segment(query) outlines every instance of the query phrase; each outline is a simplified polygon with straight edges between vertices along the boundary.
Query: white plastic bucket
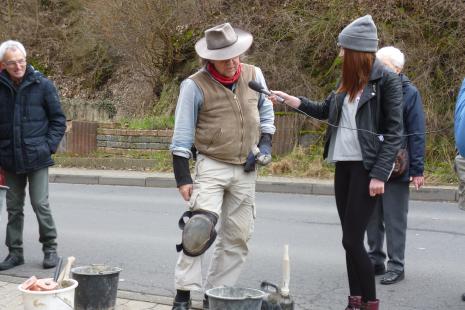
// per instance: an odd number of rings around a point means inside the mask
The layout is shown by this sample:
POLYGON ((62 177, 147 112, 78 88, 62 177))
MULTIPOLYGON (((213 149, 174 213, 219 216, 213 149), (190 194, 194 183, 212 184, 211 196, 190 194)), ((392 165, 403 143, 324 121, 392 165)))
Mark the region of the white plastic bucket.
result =
POLYGON ((49 291, 35 291, 25 290, 21 288, 21 284, 18 288, 22 293, 23 299, 24 310, 74 310, 74 297, 75 289, 78 285, 77 281, 73 279, 70 279, 65 283, 70 284, 66 287, 61 289, 49 291))

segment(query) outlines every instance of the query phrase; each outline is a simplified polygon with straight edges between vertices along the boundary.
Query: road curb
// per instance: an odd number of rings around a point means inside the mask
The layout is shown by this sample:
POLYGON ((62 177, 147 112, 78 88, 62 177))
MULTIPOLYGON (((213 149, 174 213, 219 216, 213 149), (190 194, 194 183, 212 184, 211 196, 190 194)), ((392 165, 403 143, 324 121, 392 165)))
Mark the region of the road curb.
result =
MULTIPOLYGON (((50 173, 49 180, 53 183, 84 184, 93 185, 137 186, 142 187, 176 188, 176 184, 174 178, 165 176, 118 176, 91 174, 84 175, 80 174, 72 174, 50 173)), ((327 180, 319 182, 315 181, 302 181, 298 179, 275 180, 271 177, 260 177, 257 181, 256 188, 257 192, 274 193, 288 193, 310 195, 334 195, 334 191, 333 184, 327 180)), ((457 188, 452 186, 426 186, 417 191, 411 187, 410 196, 410 200, 431 201, 443 201, 454 202, 458 201, 458 195, 457 188)))

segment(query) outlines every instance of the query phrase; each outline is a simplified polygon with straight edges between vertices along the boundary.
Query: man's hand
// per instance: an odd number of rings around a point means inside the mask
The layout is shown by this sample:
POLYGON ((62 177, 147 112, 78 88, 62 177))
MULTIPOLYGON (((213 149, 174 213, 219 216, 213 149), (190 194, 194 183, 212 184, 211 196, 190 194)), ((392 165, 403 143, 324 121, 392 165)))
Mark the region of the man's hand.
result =
POLYGON ((185 201, 189 201, 193 191, 193 185, 191 184, 186 184, 184 185, 180 185, 178 189, 181 195, 185 201))
POLYGON ((257 163, 261 165, 266 165, 270 163, 272 159, 271 155, 272 147, 272 135, 268 133, 263 133, 261 136, 258 146, 258 152, 259 153, 255 154, 257 163))
POLYGON ((385 182, 374 178, 373 177, 370 181, 369 188, 369 194, 371 197, 375 197, 373 196, 384 194, 384 188, 385 182))
POLYGON ((250 151, 246 160, 246 162, 244 166, 244 171, 246 172, 250 172, 255 170, 255 166, 256 160, 255 156, 252 151, 250 151))
POLYGON ((412 178, 411 176, 411 181, 413 184, 416 190, 419 190, 424 184, 424 176, 413 176, 412 178))

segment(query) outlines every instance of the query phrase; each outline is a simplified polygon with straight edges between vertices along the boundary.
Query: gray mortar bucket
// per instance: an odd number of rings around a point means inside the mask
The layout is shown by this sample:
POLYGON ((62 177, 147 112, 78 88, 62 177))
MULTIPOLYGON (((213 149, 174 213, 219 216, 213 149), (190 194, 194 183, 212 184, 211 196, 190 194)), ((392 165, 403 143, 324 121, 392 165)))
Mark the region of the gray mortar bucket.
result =
POLYGON ((209 306, 209 310, 260 310, 261 308, 263 298, 266 294, 264 292, 256 289, 247 288, 225 287, 219 287, 217 288, 213 288, 206 291, 206 295, 208 296, 209 306))
MULTIPOLYGON (((9 188, 10 187, 0 185, 0 215, 3 209, 6 204, 5 199, 6 201, 6 193, 9 188)), ((0 217, 1 219, 1 215, 0 217)))
POLYGON ((71 269, 73 279, 77 280, 79 284, 74 296, 74 310, 114 310, 115 308, 119 278, 119 274, 122 270, 121 268, 108 266, 99 264, 92 264, 92 265, 77 267, 71 269))

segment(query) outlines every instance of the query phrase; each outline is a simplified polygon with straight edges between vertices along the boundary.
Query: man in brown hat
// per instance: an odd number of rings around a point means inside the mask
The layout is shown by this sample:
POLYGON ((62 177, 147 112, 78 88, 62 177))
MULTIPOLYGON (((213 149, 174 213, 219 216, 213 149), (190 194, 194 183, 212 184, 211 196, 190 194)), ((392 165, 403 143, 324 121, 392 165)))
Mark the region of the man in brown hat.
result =
MULTIPOLYGON (((250 81, 255 81, 266 89, 265 79, 260 69, 252 65, 241 63, 240 58, 251 46, 253 39, 250 33, 233 27, 228 23, 205 30, 205 36, 196 43, 195 48, 198 55, 202 58, 204 65, 199 71, 182 82, 176 110, 174 135, 170 149, 173 156, 173 166, 178 189, 184 200, 189 202, 190 211, 201 219, 197 221, 188 222, 184 228, 183 241, 178 250, 184 249, 179 256, 175 269, 175 286, 177 291, 173 306, 177 310, 190 309, 190 291, 194 290, 199 291, 221 286, 233 286, 237 280, 248 252, 248 241, 254 228, 255 206, 255 184, 256 178, 255 163, 266 164, 271 157, 271 138, 275 131, 273 105, 265 96, 254 91, 247 86, 250 81), (205 283, 202 283, 201 257, 216 236, 200 230, 213 227, 218 219, 218 235, 205 283), (194 181, 190 174, 188 160, 197 156, 194 181), (207 235, 210 240, 197 240, 207 235), (192 244, 200 244, 199 249, 193 248, 192 244), (212 225, 205 225, 210 219, 212 225), (191 151, 193 145, 197 151, 191 151), (189 233, 185 232, 189 225, 189 233)), ((204 299, 204 308, 208 310, 208 300, 204 299)))

